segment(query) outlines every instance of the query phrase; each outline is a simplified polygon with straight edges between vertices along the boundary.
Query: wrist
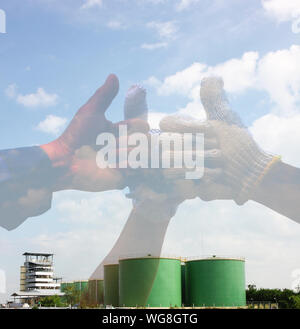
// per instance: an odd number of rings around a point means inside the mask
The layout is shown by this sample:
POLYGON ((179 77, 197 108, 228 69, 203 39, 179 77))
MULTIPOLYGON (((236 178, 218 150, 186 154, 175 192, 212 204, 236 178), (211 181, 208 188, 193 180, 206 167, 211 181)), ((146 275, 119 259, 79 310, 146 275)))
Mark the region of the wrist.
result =
POLYGON ((40 147, 47 155, 52 164, 53 167, 60 167, 65 166, 69 157, 70 153, 70 151, 68 147, 58 139, 46 144, 40 145, 40 147))
POLYGON ((47 144, 40 145, 40 147, 50 160, 51 164, 51 175, 50 173, 51 181, 51 186, 53 192, 66 189, 68 185, 66 181, 68 176, 68 171, 70 160, 70 153, 68 148, 62 143, 58 140, 55 140, 47 144))
POLYGON ((251 170, 248 169, 248 175, 244 177, 241 190, 235 201, 238 205, 242 205, 249 200, 253 200, 254 196, 259 189, 262 181, 269 173, 272 170, 273 166, 281 160, 281 156, 275 156, 262 152, 260 154, 251 165, 251 170))

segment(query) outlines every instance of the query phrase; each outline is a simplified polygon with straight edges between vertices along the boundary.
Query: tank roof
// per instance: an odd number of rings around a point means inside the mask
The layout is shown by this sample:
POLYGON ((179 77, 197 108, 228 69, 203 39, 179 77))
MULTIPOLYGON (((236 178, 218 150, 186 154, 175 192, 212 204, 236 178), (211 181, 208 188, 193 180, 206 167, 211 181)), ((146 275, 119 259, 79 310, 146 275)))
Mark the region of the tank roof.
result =
POLYGON ((145 256, 143 257, 130 257, 120 258, 120 261, 127 260, 137 260, 154 259, 168 259, 181 261, 183 259, 180 257, 173 256, 175 257, 173 257, 169 256, 171 257, 164 256, 166 257, 152 256, 145 256))
POLYGON ((212 260, 228 260, 241 261, 245 261, 245 258, 241 257, 233 257, 215 256, 211 256, 209 257, 193 257, 186 259, 186 262, 199 261, 212 260))

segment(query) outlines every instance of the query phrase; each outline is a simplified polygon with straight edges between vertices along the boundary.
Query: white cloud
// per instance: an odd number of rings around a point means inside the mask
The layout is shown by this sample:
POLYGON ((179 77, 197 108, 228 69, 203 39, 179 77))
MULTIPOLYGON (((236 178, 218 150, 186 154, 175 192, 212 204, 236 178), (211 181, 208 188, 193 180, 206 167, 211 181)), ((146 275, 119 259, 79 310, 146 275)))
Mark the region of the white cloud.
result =
POLYGON ((16 84, 10 84, 5 90, 5 92, 6 96, 12 99, 15 99, 17 103, 18 103, 26 107, 34 108, 39 107, 46 107, 55 106, 57 103, 58 99, 58 95, 56 94, 50 94, 46 92, 43 88, 37 88, 37 89, 36 93, 34 93, 23 95, 19 93, 18 94, 17 88, 18 89, 16 84))
POLYGON ((167 115, 179 115, 188 116, 196 119, 201 121, 205 121, 206 119, 206 114, 200 100, 193 100, 183 107, 178 109, 176 112, 170 113, 166 113, 154 111, 148 113, 148 122, 150 126, 151 129, 160 129, 159 124, 162 119, 167 115))
POLYGON ((196 119, 201 121, 205 121, 206 119, 206 114, 202 105, 199 99, 198 100, 194 100, 188 103, 187 104, 185 107, 179 108, 178 112, 176 112, 185 116, 190 116, 196 119))
POLYGON ((137 0, 142 3, 146 3, 159 4, 168 2, 170 0, 137 0))
POLYGON ((94 7, 102 7, 103 3, 103 0, 85 0, 85 3, 80 7, 83 9, 88 9, 94 7))
POLYGON ((208 66, 204 63, 194 63, 185 69, 165 78, 162 83, 154 77, 150 77, 147 81, 147 83, 158 88, 158 93, 162 95, 170 95, 175 93, 190 97, 192 99, 199 99, 199 86, 203 76, 212 75, 222 76, 225 82, 225 87, 228 92, 239 92, 253 85, 255 81, 255 73, 258 57, 258 53, 254 52, 247 52, 239 59, 233 59, 212 67, 208 66))
POLYGON ((179 3, 177 3, 175 7, 177 11, 181 11, 186 9, 189 8, 192 4, 200 2, 200 0, 180 0, 179 3))
POLYGON ((159 95, 170 96, 168 95, 176 94, 188 97, 190 100, 185 107, 179 108, 178 112, 185 115, 189 115, 200 120, 205 120, 205 113, 201 104, 199 95, 200 89, 200 83, 203 77, 210 75, 222 76, 225 82, 226 91, 231 92, 242 92, 247 88, 255 85, 256 77, 256 70, 258 55, 256 52, 247 52, 239 59, 233 59, 212 67, 209 66, 204 63, 194 63, 185 69, 167 77, 162 81, 153 76, 144 81, 145 84, 156 89, 159 95))
POLYGON ((150 77, 146 80, 143 81, 143 85, 144 84, 150 87, 157 89, 157 91, 158 91, 162 83, 161 82, 159 79, 153 76, 150 77))
POLYGON ((5 89, 5 93, 7 97, 11 98, 15 98, 17 94, 17 85, 15 84, 11 84, 5 89))
POLYGON ((209 67, 207 71, 208 75, 213 75, 222 76, 226 85, 225 84, 226 91, 234 93, 235 92, 241 92, 250 87, 254 86, 256 82, 256 71, 257 61, 260 55, 256 52, 247 52, 240 58, 236 58, 229 60, 214 67, 209 67))
POLYGON ((142 50, 143 49, 150 50, 154 50, 162 48, 165 48, 169 45, 165 42, 160 42, 158 43, 145 43, 141 45, 142 50))
POLYGON ((123 30, 127 28, 127 27, 123 22, 116 20, 112 20, 107 23, 107 27, 113 30, 123 30))
POLYGON ((67 122, 67 119, 53 115, 48 115, 45 119, 38 124, 37 129, 43 132, 55 135, 58 135, 65 126, 67 122))
POLYGON ((168 46, 169 42, 175 40, 177 36, 176 35, 178 31, 178 28, 176 22, 172 21, 161 22, 157 21, 153 21, 146 24, 146 27, 153 30, 157 33, 160 42, 148 43, 142 43, 141 48, 148 50, 153 50, 162 48, 166 48, 168 46))
POLYGON ((26 107, 32 107, 30 108, 41 107, 46 107, 53 106, 57 104, 58 96, 57 94, 49 94, 42 88, 38 88, 36 92, 37 93, 28 94, 26 95, 18 94, 16 98, 16 101, 26 107))
POLYGON ((300 15, 300 0, 262 0, 262 5, 266 12, 280 22, 294 20, 294 19, 299 17, 300 15))
POLYGON ((146 82, 147 84, 155 87, 160 95, 170 95, 174 93, 186 96, 190 96, 189 95, 193 87, 201 81, 201 77, 207 66, 204 64, 199 63, 195 63, 185 69, 165 78, 162 83, 160 80, 152 76, 146 82))
POLYGON ((151 129, 159 129, 159 123, 166 114, 167 113, 157 112, 149 112, 148 117, 148 122, 151 129))
POLYGON ((155 30, 161 39, 164 39, 171 40, 175 38, 176 38, 176 34, 178 31, 178 29, 175 22, 173 21, 160 22, 156 21, 154 21, 147 23, 147 27, 155 30))
POLYGON ((155 77, 150 77, 145 83, 155 88, 159 94, 168 96, 174 94, 185 96, 194 102, 199 101, 199 89, 200 83, 203 77, 212 75, 221 76, 224 80, 225 86, 225 90, 230 93, 239 93, 243 92, 249 88, 264 91, 269 95, 270 100, 273 104, 272 112, 284 115, 292 115, 299 112, 300 94, 300 46, 294 45, 288 49, 280 50, 268 53, 261 58, 257 52, 247 52, 243 54, 241 58, 235 58, 213 66, 198 62, 194 63, 185 69, 167 77, 161 81, 155 77))
POLYGON ((288 49, 280 50, 266 54, 258 63, 258 67, 257 76, 260 89, 267 91, 271 99, 274 103, 276 107, 276 112, 284 114, 290 114, 299 111, 300 93, 300 46, 293 45, 288 49))
POLYGON ((284 117, 273 114, 268 114, 256 120, 249 129, 260 146, 265 150, 274 154, 281 155, 284 162, 288 163, 295 166, 300 167, 300 153, 296 151, 300 142, 300 113, 290 117, 284 117))
POLYGON ((77 223, 92 224, 99 224, 104 225, 103 221, 107 220, 106 214, 110 214, 117 221, 123 220, 126 216, 130 208, 131 201, 129 199, 125 198, 122 192, 110 192, 112 191, 104 193, 96 193, 88 194, 84 196, 80 194, 69 192, 65 193, 57 199, 56 208, 58 210, 60 221, 71 224, 77 223))

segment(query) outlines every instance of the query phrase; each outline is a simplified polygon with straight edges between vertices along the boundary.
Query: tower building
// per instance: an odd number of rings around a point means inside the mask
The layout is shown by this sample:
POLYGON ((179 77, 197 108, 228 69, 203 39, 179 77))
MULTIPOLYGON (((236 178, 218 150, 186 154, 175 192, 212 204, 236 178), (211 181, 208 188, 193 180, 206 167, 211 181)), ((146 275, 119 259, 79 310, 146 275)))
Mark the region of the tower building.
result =
POLYGON ((25 260, 24 264, 20 269, 20 291, 28 291, 37 290, 41 291, 58 290, 60 287, 60 285, 54 277, 54 273, 53 254, 45 253, 29 253, 27 252, 22 255, 25 256, 25 260))

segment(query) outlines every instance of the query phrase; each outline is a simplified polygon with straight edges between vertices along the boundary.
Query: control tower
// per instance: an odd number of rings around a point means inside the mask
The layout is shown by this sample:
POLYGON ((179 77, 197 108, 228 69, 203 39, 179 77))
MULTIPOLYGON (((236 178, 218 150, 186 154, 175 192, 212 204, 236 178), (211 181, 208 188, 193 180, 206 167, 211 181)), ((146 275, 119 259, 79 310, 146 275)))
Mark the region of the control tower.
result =
POLYGON ((53 254, 45 253, 31 253, 27 252, 22 255, 25 256, 25 261, 23 266, 21 266, 20 273, 20 291, 31 291, 35 290, 47 292, 60 289, 60 285, 54 277, 53 254))

